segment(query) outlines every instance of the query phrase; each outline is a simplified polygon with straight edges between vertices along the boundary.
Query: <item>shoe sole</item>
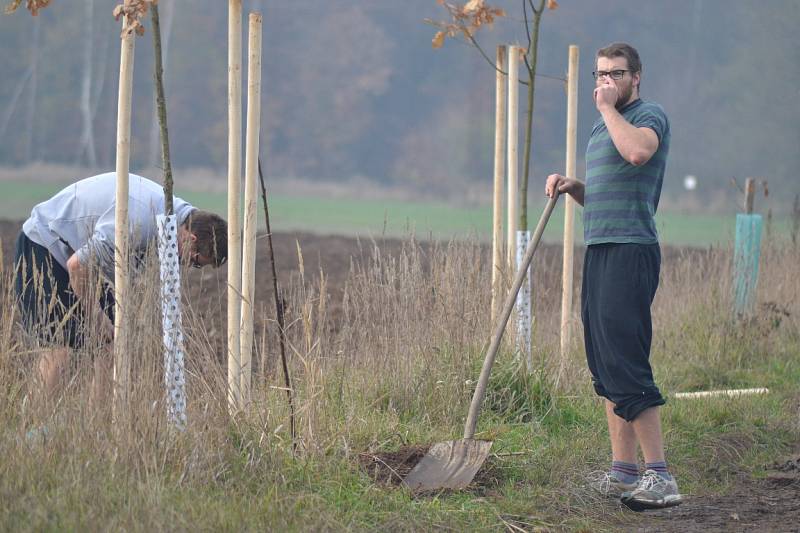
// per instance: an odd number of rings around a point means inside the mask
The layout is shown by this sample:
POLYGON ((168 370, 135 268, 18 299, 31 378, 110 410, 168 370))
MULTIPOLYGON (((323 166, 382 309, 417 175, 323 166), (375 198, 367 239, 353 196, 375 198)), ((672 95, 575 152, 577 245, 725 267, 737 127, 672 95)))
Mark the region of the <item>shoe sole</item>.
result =
POLYGON ((683 499, 679 496, 675 497, 668 497, 662 500, 654 501, 647 501, 637 500, 630 498, 622 498, 621 502, 633 511, 638 512, 647 510, 662 509, 678 506, 683 503, 683 499))

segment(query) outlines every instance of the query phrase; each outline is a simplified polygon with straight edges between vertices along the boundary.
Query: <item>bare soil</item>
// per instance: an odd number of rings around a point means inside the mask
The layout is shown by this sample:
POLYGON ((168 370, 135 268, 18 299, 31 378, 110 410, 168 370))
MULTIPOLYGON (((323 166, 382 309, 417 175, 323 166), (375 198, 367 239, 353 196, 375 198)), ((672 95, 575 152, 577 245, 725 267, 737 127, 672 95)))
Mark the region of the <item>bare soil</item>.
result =
POLYGON ((647 532, 673 532, 700 531, 713 533, 754 531, 775 532, 800 532, 800 455, 777 462, 771 466, 766 477, 757 479, 744 474, 739 476, 728 493, 724 495, 688 495, 683 505, 665 510, 644 512, 634 521, 620 525, 623 530, 647 532))
MULTIPOLYGON (((800 531, 800 455, 782 459, 770 466, 766 478, 756 478, 743 473, 736 478, 731 489, 725 494, 706 494, 688 495, 682 505, 671 509, 626 515, 616 526, 625 531, 661 532, 800 531)), ((276 234, 273 238, 279 281, 284 287, 300 276, 298 247, 302 252, 306 283, 315 283, 324 271, 330 296, 330 313, 335 316, 340 310, 341 295, 353 260, 362 262, 369 257, 372 243, 341 236, 321 236, 309 234, 276 234)), ((226 271, 222 268, 190 272, 186 284, 189 301, 202 320, 212 325, 207 333, 211 342, 217 344, 220 357, 224 354, 226 300, 224 292, 226 271)), ((358 456, 358 464, 378 484, 396 486, 427 451, 427 445, 409 447, 390 453, 363 453, 358 456)), ((274 308, 271 283, 271 270, 265 239, 260 239, 256 271, 262 279, 256 287, 256 311, 274 308)), ((21 227, 21 221, 0 221, 0 238, 3 267, 12 266, 16 239, 21 227)), ((478 475, 471 489, 476 494, 489 494, 498 481, 490 459, 478 475)), ((396 253, 402 248, 399 240, 380 240, 381 252, 385 255, 396 253)), ((556 246, 544 246, 541 252, 545 261, 559 261, 560 249, 556 246)), ((664 260, 678 253, 679 249, 664 249, 664 260)), ((576 257, 576 269, 580 269, 580 257, 576 257)))

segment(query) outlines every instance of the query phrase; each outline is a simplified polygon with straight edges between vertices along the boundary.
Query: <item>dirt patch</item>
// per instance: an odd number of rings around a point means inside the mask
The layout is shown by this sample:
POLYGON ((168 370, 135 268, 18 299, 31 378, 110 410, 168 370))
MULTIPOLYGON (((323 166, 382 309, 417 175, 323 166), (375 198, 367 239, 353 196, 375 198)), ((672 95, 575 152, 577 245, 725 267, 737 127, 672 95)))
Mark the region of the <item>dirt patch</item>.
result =
MULTIPOLYGON (((370 477, 376 484, 393 487, 401 485, 402 481, 427 453, 431 446, 430 444, 406 446, 394 451, 370 453, 366 452, 359 454, 358 459, 359 465, 370 477)), ((500 481, 495 463, 491 455, 478 471, 470 484, 464 491, 483 496, 490 489, 497 486, 500 481)), ((443 494, 441 490, 430 493, 437 495, 443 494)), ((427 493, 417 494, 424 497, 427 493)))
POLYGON ((649 511, 639 514, 630 522, 620 525, 620 530, 646 532, 675 532, 700 531, 713 533, 755 531, 784 532, 800 532, 800 454, 775 463, 765 478, 757 479, 744 475, 739 476, 728 494, 695 496, 687 495, 684 503, 677 507, 659 511, 649 511))
POLYGON ((424 456, 429 449, 431 445, 416 445, 404 447, 396 451, 369 453, 365 452, 358 455, 358 460, 360 466, 376 484, 394 486, 399 486, 405 477, 424 456))

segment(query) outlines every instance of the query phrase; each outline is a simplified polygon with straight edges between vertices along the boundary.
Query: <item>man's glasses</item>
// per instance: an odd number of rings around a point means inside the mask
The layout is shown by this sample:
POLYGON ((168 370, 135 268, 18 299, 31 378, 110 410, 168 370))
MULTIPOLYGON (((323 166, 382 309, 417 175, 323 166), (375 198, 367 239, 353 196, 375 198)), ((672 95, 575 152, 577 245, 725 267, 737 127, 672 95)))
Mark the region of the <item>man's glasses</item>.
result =
POLYGON ((203 267, 198 261, 199 254, 198 252, 194 252, 190 257, 190 259, 189 263, 192 268, 196 268, 199 269, 203 267))
POLYGON ((623 78, 625 72, 629 72, 629 70, 619 69, 620 70, 604 71, 593 71, 593 76, 595 80, 597 80, 603 77, 609 77, 613 80, 619 80, 623 78))

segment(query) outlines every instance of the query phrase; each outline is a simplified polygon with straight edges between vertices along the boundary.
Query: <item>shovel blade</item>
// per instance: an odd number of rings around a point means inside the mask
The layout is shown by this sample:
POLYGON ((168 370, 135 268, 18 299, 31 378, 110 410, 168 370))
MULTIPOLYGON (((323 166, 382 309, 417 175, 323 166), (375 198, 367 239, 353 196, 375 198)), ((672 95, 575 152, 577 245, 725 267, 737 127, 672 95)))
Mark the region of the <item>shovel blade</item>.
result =
POLYGON ((411 471, 402 482, 414 491, 423 491, 443 489, 462 489, 471 483, 475 475, 487 458, 492 445, 492 441, 468 439, 442 442, 433 445, 422 459, 411 471))

